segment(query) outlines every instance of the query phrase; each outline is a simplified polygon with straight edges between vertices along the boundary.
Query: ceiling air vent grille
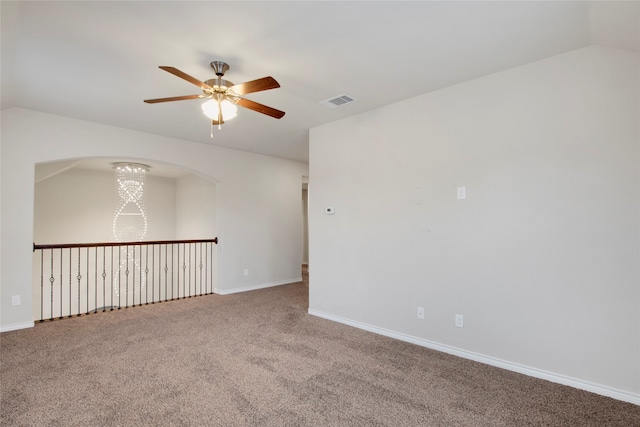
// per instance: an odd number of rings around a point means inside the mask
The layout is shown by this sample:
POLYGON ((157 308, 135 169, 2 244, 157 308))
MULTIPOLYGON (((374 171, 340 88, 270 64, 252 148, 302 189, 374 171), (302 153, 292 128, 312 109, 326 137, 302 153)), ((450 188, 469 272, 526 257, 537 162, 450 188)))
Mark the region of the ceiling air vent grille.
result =
POLYGON ((340 107, 349 103, 356 101, 356 99, 346 94, 343 94, 335 97, 321 102, 319 103, 329 108, 335 108, 340 107))

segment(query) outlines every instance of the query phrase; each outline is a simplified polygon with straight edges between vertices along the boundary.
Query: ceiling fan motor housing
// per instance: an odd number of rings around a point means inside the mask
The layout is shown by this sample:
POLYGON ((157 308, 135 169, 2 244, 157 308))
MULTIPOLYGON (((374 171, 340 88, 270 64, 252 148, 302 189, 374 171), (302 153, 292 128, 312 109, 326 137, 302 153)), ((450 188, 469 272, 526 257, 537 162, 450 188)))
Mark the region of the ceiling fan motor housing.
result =
MULTIPOLYGON (((233 84, 235 83, 222 79, 217 78, 219 79, 210 79, 205 81, 204 83, 214 88, 214 92, 224 93, 229 88, 235 85, 233 84)), ((204 91, 206 95, 208 93, 205 89, 204 91)))

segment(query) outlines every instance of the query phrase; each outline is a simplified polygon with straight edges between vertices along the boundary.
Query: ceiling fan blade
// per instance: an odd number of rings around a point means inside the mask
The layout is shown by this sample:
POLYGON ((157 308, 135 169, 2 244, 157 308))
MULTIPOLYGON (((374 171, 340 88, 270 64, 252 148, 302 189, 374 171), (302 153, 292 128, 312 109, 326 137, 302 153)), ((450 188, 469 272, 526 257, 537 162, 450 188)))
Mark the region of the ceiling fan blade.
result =
POLYGON ((272 89, 279 88, 280 86, 278 82, 272 77, 268 76, 263 78, 235 85, 230 88, 235 94, 241 95, 272 89))
POLYGON ((171 97, 167 98, 163 98, 144 100, 145 103, 157 103, 174 101, 185 100, 196 99, 205 97, 202 95, 187 95, 185 96, 171 97))
POLYGON ((237 103, 239 105, 245 108, 247 108, 263 114, 265 114, 278 119, 282 118, 285 114, 285 112, 281 111, 253 101, 244 98, 240 98, 237 103))
POLYGON ((167 66, 160 66, 160 68, 197 86, 204 90, 205 89, 212 89, 212 87, 205 83, 179 70, 173 67, 167 66))

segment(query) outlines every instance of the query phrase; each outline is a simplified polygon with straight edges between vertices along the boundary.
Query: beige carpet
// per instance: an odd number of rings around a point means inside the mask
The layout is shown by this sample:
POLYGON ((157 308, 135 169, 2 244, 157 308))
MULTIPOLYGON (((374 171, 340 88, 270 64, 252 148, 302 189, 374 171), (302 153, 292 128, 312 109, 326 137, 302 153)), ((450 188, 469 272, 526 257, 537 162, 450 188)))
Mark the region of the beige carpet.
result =
POLYGON ((311 316, 306 313, 308 290, 305 282, 245 293, 225 296, 212 295, 38 324, 35 328, 0 334, 1 426, 413 426, 640 426, 640 407, 451 356, 311 316))

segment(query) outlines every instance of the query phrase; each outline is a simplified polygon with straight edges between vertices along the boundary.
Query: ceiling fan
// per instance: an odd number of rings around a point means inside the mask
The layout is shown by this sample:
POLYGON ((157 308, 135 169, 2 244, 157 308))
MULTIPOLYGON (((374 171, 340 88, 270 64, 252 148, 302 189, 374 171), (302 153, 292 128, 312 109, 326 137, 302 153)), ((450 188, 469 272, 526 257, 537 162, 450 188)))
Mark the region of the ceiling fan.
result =
POLYGON ((203 82, 173 67, 167 66, 158 67, 197 86, 202 90, 203 94, 188 95, 182 96, 143 100, 146 104, 195 99, 210 99, 202 105, 203 113, 212 120, 212 125, 218 125, 219 129, 223 122, 236 116, 236 105, 279 119, 284 116, 285 112, 267 106, 241 97, 247 94, 281 87, 273 77, 265 77, 239 84, 235 84, 222 78, 229 69, 229 65, 221 61, 214 61, 210 63, 217 77, 203 82))

